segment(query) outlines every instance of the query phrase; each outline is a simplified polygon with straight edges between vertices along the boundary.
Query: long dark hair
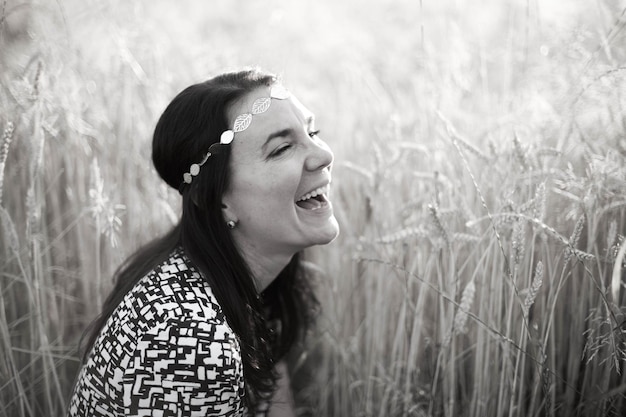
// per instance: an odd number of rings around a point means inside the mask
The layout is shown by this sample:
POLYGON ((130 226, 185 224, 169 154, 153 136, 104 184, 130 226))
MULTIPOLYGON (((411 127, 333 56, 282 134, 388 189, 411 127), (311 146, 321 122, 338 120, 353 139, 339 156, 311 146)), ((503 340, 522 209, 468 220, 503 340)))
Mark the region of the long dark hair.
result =
MULTIPOLYGON (((175 248, 182 246, 187 256, 205 277, 218 301, 229 325, 239 338, 246 384, 248 409, 253 412, 257 401, 268 396, 276 385, 276 376, 273 371, 275 362, 287 353, 309 321, 311 312, 316 302, 301 265, 300 254, 294 255, 290 262, 261 295, 257 293, 249 267, 236 247, 223 218, 221 198, 228 186, 230 147, 224 145, 223 152, 212 156, 192 182, 179 189, 182 195, 182 215, 179 223, 165 235, 142 247, 122 264, 116 273, 115 287, 104 303, 102 313, 92 324, 84 349, 86 358, 104 324, 123 298, 144 275, 170 255, 175 248), (267 324, 271 321, 278 323, 278 331, 267 324)), ((188 171, 191 164, 199 162, 211 144, 218 142, 221 132, 228 129, 227 110, 234 101, 257 88, 271 85, 277 81, 275 76, 255 69, 224 74, 187 88, 177 95, 164 111, 156 126, 153 138, 152 160, 157 171, 167 184, 176 189, 181 185, 184 172, 188 171)))

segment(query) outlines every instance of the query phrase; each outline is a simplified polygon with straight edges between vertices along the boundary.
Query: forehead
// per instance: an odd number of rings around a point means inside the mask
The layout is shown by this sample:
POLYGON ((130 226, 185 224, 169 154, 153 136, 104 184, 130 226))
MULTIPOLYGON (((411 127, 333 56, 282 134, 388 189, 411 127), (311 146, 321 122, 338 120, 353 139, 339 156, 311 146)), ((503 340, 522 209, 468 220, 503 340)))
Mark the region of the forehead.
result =
MULTIPOLYGON (((313 114, 291 93, 287 99, 280 99, 272 98, 269 107, 267 111, 259 114, 254 114, 250 124, 246 130, 236 133, 233 143, 240 139, 255 136, 273 133, 270 130, 278 128, 282 129, 299 126, 306 124, 308 120, 313 119, 313 114)), ((229 126, 232 128, 235 119, 240 115, 251 113, 254 101, 260 98, 266 98, 270 96, 270 89, 267 87, 261 87, 245 95, 231 105, 227 111, 229 126)))
MULTIPOLYGON (((235 137, 242 136, 250 130, 255 130, 263 125, 272 124, 272 122, 280 122, 297 121, 304 122, 314 116, 294 95, 290 94, 288 98, 281 100, 272 97, 268 110, 262 113, 253 115, 252 120, 247 129, 242 132, 236 132, 235 137)), ((266 98, 270 96, 270 89, 267 87, 260 87, 243 96, 243 97, 232 104, 227 110, 228 122, 231 129, 237 116, 252 112, 253 102, 260 98, 266 98)))

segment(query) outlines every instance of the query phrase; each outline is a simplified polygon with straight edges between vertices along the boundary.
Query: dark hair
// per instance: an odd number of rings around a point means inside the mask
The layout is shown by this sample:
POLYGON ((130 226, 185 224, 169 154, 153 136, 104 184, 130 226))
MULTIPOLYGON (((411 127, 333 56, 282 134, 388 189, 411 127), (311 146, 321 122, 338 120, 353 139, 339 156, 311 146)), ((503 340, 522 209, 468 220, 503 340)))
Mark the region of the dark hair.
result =
MULTIPOLYGON (((253 412, 257 401, 268 396, 275 386, 274 363, 287 353, 309 321, 311 308, 317 303, 301 267, 300 254, 296 254, 260 297, 257 293, 249 267, 236 247, 223 218, 221 198, 228 186, 229 176, 228 165, 231 148, 225 145, 220 153, 211 157, 191 183, 180 189, 182 196, 182 216, 180 221, 171 231, 141 248, 121 265, 116 274, 115 287, 104 303, 102 314, 92 323, 84 352, 86 357, 104 324, 125 295, 144 275, 169 256, 176 247, 182 246, 187 256, 202 273, 214 293, 231 328, 239 337, 247 391, 246 400, 249 411, 253 412), (279 322, 279 331, 275 332, 267 326, 270 320, 279 322)), ((257 70, 245 70, 221 75, 204 82, 190 86, 177 95, 167 107, 157 123, 153 138, 152 158, 155 168, 164 181, 177 190, 191 164, 200 162, 211 144, 218 142, 221 132, 228 129, 227 110, 234 101, 257 88, 271 85, 276 82, 276 76, 257 70)))

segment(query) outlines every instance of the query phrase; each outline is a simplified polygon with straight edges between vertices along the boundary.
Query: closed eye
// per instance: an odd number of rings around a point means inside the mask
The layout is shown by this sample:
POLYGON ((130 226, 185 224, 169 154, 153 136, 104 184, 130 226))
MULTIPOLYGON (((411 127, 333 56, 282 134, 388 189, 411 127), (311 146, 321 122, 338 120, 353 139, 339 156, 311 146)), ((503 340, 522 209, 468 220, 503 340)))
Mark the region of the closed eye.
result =
POLYGON ((272 157, 276 157, 281 155, 293 146, 289 143, 287 143, 285 144, 280 146, 273 151, 269 156, 272 157))

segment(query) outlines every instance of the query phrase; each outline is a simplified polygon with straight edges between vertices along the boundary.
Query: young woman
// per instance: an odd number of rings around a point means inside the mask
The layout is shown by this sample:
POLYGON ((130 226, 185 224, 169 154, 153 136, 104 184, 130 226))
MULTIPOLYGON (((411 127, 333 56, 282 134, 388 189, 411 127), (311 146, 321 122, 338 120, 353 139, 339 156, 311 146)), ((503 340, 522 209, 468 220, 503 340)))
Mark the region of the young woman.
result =
POLYGON ((329 243, 338 235, 338 226, 328 197, 333 156, 327 145, 318 137, 313 114, 277 82, 274 75, 252 70, 224 74, 183 90, 168 106, 155 127, 152 159, 160 177, 182 195, 182 217, 170 232, 139 250, 118 270, 115 290, 110 294, 88 340, 85 359, 69 407, 69 416, 198 416, 293 415, 286 367, 282 359, 307 321, 307 312, 314 300, 300 264, 299 252, 310 246, 329 243))

